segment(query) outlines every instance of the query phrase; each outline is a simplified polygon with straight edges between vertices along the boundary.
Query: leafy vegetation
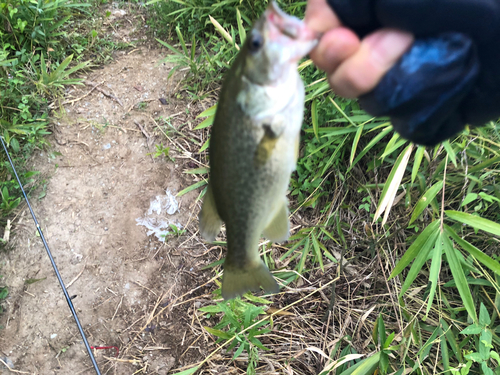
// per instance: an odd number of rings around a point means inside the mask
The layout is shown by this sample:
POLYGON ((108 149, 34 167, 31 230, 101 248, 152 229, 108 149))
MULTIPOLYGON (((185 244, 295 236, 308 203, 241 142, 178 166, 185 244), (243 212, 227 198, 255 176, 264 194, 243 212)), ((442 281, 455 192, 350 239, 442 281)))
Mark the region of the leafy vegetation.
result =
MULTIPOLYGON (((498 327, 500 300, 498 238, 500 234, 500 192, 497 185, 500 162, 500 139, 496 122, 474 130, 468 129, 454 139, 432 148, 416 147, 393 133, 389 119, 371 117, 354 101, 337 97, 330 89, 323 75, 307 60, 298 67, 306 84, 306 111, 299 163, 291 181, 292 221, 298 228, 288 242, 279 247, 263 243, 264 260, 288 293, 306 284, 320 292, 327 279, 334 285, 331 305, 338 310, 336 323, 342 327, 352 314, 363 323, 352 331, 332 334, 335 344, 321 350, 301 347, 306 352, 316 353, 318 363, 324 364, 321 374, 413 373, 500 374, 498 327), (349 292, 351 283, 362 289, 363 280, 369 280, 369 292, 359 299, 349 292), (371 313, 378 313, 378 318, 370 320, 371 313), (374 274, 385 280, 380 284, 374 274), (369 356, 359 355, 359 348, 369 356)), ((184 84, 184 91, 195 100, 210 97, 220 84, 224 72, 233 60, 251 25, 266 6, 266 1, 186 0, 154 3, 150 10, 159 16, 154 20, 159 42, 173 53, 165 58, 189 72, 184 84), (166 41, 173 37, 177 44, 166 41)), ((220 340, 231 342, 238 336, 240 345, 229 344, 233 360, 251 347, 251 340, 238 334, 248 328, 236 316, 250 316, 260 307, 238 300, 201 308, 200 312, 224 313, 217 324, 206 329, 220 340)), ((321 328, 308 306, 301 312, 312 319, 299 326, 300 334, 316 343, 321 328)), ((306 2, 281 1, 280 5, 288 12, 302 16, 306 2)), ((203 120, 196 129, 206 133, 213 121, 215 106, 198 116, 203 120)), ((282 363, 301 373, 307 373, 298 360, 287 359, 282 363)), ((256 360, 262 350, 247 357, 247 372, 252 361, 256 360)), ((287 323, 274 321, 273 331, 279 332, 287 323)), ((268 338, 263 346, 278 345, 279 339, 268 338)), ((329 303, 313 302, 323 313, 329 303)), ((206 156, 207 140, 199 150, 201 156, 206 156)), ((202 180, 189 188, 194 189, 205 185, 202 180)), ((289 301, 285 296, 279 296, 278 303, 289 301)))
MULTIPOLYGON (((89 56, 97 63, 106 62, 110 57, 110 51, 126 46, 112 42, 102 28, 104 19, 110 16, 109 12, 101 15, 100 2, 74 2, 67 0, 40 0, 36 1, 14 0, 2 0, 0 4, 0 38, 1 42, 0 63, 0 133, 8 145, 24 184, 30 182, 34 173, 24 170, 25 162, 35 149, 44 147, 46 143, 44 136, 50 133, 49 105, 59 99, 67 85, 81 84, 81 80, 69 76, 90 66, 89 56)), ((0 211, 4 217, 13 209, 20 195, 19 189, 12 180, 8 165, 2 151, 0 158, 0 190, 2 194, 2 204, 0 211)))
MULTIPOLYGON (((68 0, 0 0, 0 135, 5 141, 22 182, 31 191, 38 181, 36 179, 37 172, 28 170, 27 162, 35 150, 43 148, 48 144, 44 136, 50 133, 50 104, 58 101, 68 85, 81 84, 81 79, 74 78, 74 74, 90 66, 90 56, 96 62, 104 62, 110 58, 110 52, 124 46, 112 42, 101 29, 103 19, 109 16, 100 14, 99 1, 75 2, 68 0)), ((8 218, 21 203, 21 192, 4 152, 0 146, 0 228, 9 231, 8 218)), ((0 304, 7 296, 8 290, 7 286, 0 286, 0 304)), ((8 244, 0 235, 0 249, 4 250, 8 244)))
MULTIPOLYGON (((208 333, 216 337, 219 346, 214 353, 226 348, 232 361, 245 359, 247 374, 258 373, 257 367, 266 361, 299 374, 311 373, 310 362, 315 364, 314 372, 322 374, 412 373, 499 374, 500 267, 497 241, 500 235, 500 191, 497 185, 500 162, 500 136, 495 121, 475 130, 466 129, 461 135, 434 148, 416 147, 394 134, 388 118, 375 118, 365 113, 356 101, 339 98, 331 91, 322 73, 308 60, 298 67, 306 84, 306 113, 297 170, 292 177, 290 194, 294 235, 282 246, 262 242, 263 258, 280 282, 283 292, 273 300, 251 296, 220 303, 220 288, 214 291, 214 304, 198 308, 208 333), (326 312, 328 320, 324 324, 320 317, 326 312)), ((97 63, 106 61, 111 50, 123 47, 100 35, 98 18, 92 15, 95 3, 75 3, 68 0, 43 1, 5 0, 0 3, 2 49, 0 53, 0 133, 10 147, 25 185, 34 181, 35 172, 26 171, 26 161, 33 151, 45 144, 44 135, 49 133, 49 104, 59 98, 66 85, 80 83, 70 75, 89 66, 87 59, 92 52, 97 63)), ((177 64, 171 75, 182 69, 188 73, 183 83, 184 93, 194 100, 215 99, 222 77, 234 59, 253 22, 265 8, 267 1, 227 0, 152 1, 148 23, 159 43, 171 51, 165 60, 177 64)), ((20 192, 10 173, 7 161, 0 157, 0 224, 20 203, 20 192)), ((199 115, 201 123, 194 129, 202 135, 197 157, 207 160, 208 134, 215 112, 215 105, 199 115)), ((284 0, 279 3, 288 12, 302 17, 306 3, 284 0)), ((171 158, 169 146, 158 145, 154 156, 171 158)), ((206 178, 180 191, 179 195, 206 186, 206 178)), ((185 172, 206 177, 205 167, 185 172)), ((210 265, 218 275, 223 259, 210 265)), ((0 301, 8 295, 7 287, 0 287, 0 301)), ((185 230, 171 227, 175 236, 182 236, 185 230)), ((181 373, 194 373, 201 364, 181 373)))

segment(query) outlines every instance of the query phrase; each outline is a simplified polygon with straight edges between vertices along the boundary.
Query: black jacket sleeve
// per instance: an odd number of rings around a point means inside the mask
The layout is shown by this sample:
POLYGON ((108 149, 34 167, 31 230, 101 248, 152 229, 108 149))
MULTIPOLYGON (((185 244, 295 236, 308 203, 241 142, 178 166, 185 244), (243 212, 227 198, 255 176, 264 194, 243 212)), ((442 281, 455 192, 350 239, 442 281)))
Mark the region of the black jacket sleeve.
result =
POLYGON ((500 115, 500 0, 327 0, 345 25, 351 28, 361 37, 382 27, 392 27, 412 32, 416 37, 414 44, 385 76, 374 90, 360 98, 360 104, 372 115, 389 115, 395 128, 403 137, 420 144, 433 145, 451 137, 463 129, 466 124, 480 126, 491 120, 496 120, 500 115))

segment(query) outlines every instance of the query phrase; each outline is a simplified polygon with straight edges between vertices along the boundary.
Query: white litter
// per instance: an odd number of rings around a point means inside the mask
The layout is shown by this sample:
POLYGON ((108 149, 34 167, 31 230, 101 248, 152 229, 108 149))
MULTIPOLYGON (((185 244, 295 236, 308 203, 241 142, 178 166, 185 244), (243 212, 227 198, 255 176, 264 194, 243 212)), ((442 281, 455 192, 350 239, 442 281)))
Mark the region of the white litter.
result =
POLYGON ((145 216, 136 219, 137 225, 145 226, 148 230, 147 235, 150 236, 154 234, 161 242, 165 242, 165 237, 172 231, 171 224, 175 225, 178 229, 182 229, 182 225, 172 217, 168 217, 167 215, 172 216, 179 211, 179 205, 175 197, 168 188, 165 196, 158 196, 150 202, 150 206, 145 216))

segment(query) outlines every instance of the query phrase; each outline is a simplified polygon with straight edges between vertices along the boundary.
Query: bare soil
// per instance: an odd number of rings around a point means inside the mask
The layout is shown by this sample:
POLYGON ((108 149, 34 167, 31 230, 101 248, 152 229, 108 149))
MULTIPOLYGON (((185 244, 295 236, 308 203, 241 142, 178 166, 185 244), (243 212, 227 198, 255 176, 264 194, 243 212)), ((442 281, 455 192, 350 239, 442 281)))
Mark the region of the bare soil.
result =
MULTIPOLYGON (((198 103, 194 108, 187 100, 177 99, 178 79, 166 79, 172 66, 157 63, 166 56, 166 51, 142 46, 116 53, 114 62, 89 74, 85 86, 72 87, 55 109, 53 132, 48 139, 52 146, 36 154, 30 169, 39 171, 46 186, 30 196, 32 205, 91 345, 96 346, 116 346, 119 352, 117 357, 115 349, 94 350, 102 374, 166 374, 170 369, 193 363, 203 358, 205 339, 198 329, 193 327, 189 312, 194 310, 194 297, 209 291, 209 273, 198 272, 211 255, 200 257, 209 250, 196 237, 199 188, 176 199, 180 207, 172 216, 162 211, 160 215, 188 230, 183 236, 167 235, 165 243, 161 241, 135 220, 147 216, 151 203, 157 196, 166 197, 167 189, 174 194, 196 182, 197 178, 182 171, 202 165, 189 150, 190 144, 176 136, 175 128, 192 129, 195 116, 208 107, 198 103), (170 159, 164 156, 154 158, 155 145, 170 146, 170 159)), ((13 222, 13 248, 1 256, 3 281, 9 288, 6 310, 0 317, 1 332, 0 348, 3 358, 12 361, 16 370, 31 374, 94 374, 82 341, 28 210, 25 206, 13 222)))
MULTIPOLYGON (((113 62, 88 74, 85 85, 69 88, 61 102, 54 103, 52 135, 47 138, 51 146, 37 152, 28 168, 40 172, 36 189, 31 190, 31 202, 90 343, 93 347, 117 347, 93 350, 102 374, 170 374, 198 363, 217 349, 216 338, 205 331, 202 326, 218 323, 218 317, 208 318, 197 309, 212 302, 214 271, 203 271, 202 267, 220 259, 223 253, 220 246, 208 246, 197 237, 197 215, 200 209, 199 188, 176 198, 177 204, 154 211, 152 203, 171 202, 173 196, 202 179, 199 174, 187 174, 186 170, 206 166, 206 160, 198 151, 206 141, 207 129, 193 131, 199 120, 195 117, 214 103, 214 97, 193 103, 186 99, 179 82, 186 70, 179 70, 168 80, 172 66, 160 62, 169 52, 144 36, 143 15, 110 4, 111 16, 103 23, 115 40, 128 43, 140 40, 142 44, 115 53, 113 62), (182 227, 183 235, 168 234, 164 243, 136 220, 149 218, 152 226, 164 220, 182 227), (153 157, 158 149, 170 148, 167 156, 153 157)), ((371 334, 375 319, 389 300, 385 281, 393 263, 380 270, 381 260, 368 255, 371 244, 363 238, 362 219, 351 210, 340 210, 339 222, 351 224, 344 232, 351 244, 343 259, 361 259, 345 266, 342 278, 337 278, 338 262, 325 262, 324 271, 315 265, 293 285, 283 286, 281 295, 273 297, 273 331, 260 340, 271 350, 259 352, 258 374, 317 374, 330 363, 327 353, 337 353, 337 344, 344 339, 359 353, 371 354, 371 334), (326 324, 321 320, 330 302, 330 284, 338 279, 335 285, 335 305, 326 324)), ((13 221, 9 251, 0 252, 2 283, 10 288, 0 318, 0 359, 14 365, 15 372, 30 374, 95 374, 89 358, 28 210, 24 204, 13 221)), ((251 358, 245 353, 233 362, 233 352, 221 350, 202 368, 201 373, 220 374, 244 374, 251 358)), ((320 214, 309 209, 294 214, 291 221, 294 230, 316 226, 320 214)), ((292 259, 280 260, 290 248, 274 245, 269 254, 279 269, 293 268, 292 259)), ((342 247, 333 240, 325 244, 336 259, 341 259, 342 247)), ((347 194, 339 185, 331 205, 347 205, 343 200, 347 194)), ((0 374, 11 373, 0 364, 0 374)), ((355 207, 361 205, 361 200, 348 203, 355 207)))

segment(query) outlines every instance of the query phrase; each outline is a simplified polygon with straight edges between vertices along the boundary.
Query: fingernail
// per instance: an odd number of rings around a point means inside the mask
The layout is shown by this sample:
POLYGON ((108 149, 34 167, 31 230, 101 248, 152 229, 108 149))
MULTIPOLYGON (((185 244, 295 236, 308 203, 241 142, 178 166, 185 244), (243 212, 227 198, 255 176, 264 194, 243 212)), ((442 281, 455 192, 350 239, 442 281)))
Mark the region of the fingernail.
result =
POLYGON ((380 65, 384 66, 391 65, 403 55, 406 50, 410 47, 414 39, 412 34, 394 29, 380 31, 367 37, 363 42, 369 46, 372 58, 376 60, 380 65))

